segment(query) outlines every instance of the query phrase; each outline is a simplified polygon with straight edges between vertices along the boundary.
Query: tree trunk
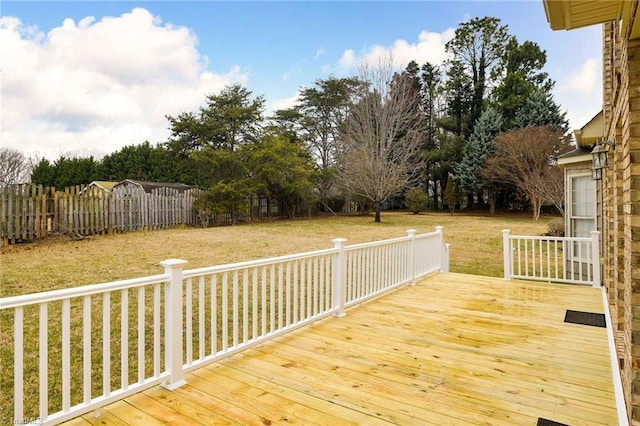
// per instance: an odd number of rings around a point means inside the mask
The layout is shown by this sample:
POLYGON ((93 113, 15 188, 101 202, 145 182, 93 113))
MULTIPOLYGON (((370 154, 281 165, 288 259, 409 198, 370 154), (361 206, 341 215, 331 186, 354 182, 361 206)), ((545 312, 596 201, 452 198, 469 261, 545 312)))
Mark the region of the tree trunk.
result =
POLYGON ((490 215, 495 215, 496 211, 497 195, 497 191, 494 187, 490 187, 488 191, 489 197, 490 215))
POLYGON ((236 206, 235 202, 232 202, 231 214, 231 218, 232 226, 235 226, 236 224, 236 206))
POLYGON ((378 201, 376 201, 375 204, 375 217, 374 221, 377 223, 380 223, 381 221, 381 203, 378 201))
POLYGON ((533 214, 533 220, 535 221, 539 220, 542 202, 537 200, 532 200, 533 214))

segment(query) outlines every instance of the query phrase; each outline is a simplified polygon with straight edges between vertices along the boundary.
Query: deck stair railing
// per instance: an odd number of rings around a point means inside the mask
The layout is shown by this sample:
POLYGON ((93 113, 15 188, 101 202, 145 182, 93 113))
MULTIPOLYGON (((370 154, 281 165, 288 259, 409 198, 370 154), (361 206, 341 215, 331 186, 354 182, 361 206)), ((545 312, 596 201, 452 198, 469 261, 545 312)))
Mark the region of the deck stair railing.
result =
POLYGON ((330 315, 344 317, 346 308, 406 284, 413 284, 419 277, 438 271, 449 271, 449 245, 443 243, 443 227, 437 227, 435 232, 419 235, 413 229, 403 238, 347 246, 344 239, 335 239, 333 248, 286 256, 189 270, 184 270, 187 261, 176 259, 163 260, 164 273, 159 275, 0 299, 0 325, 14 324, 11 330, 2 330, 2 356, 13 360, 0 379, 13 383, 13 397, 0 399, 3 420, 10 419, 10 423, 55 424, 93 410, 98 416, 100 407, 157 384, 173 389, 185 384, 184 373, 330 315))
POLYGON ((568 237, 511 235, 509 230, 503 230, 504 276, 506 280, 517 279, 534 280, 561 283, 591 285, 595 287, 600 287, 601 283, 599 242, 599 231, 591 231, 591 237, 568 237))

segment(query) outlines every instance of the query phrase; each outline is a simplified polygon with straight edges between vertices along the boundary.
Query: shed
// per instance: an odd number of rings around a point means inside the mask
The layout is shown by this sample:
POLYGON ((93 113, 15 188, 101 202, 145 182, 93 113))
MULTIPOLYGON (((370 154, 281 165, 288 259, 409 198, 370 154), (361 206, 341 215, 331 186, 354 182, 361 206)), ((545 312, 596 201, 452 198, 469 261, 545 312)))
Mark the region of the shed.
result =
POLYGON ((113 190, 115 192, 138 192, 151 193, 155 190, 167 188, 168 189, 172 189, 180 193, 182 193, 192 188, 192 186, 181 183, 168 183, 144 181, 127 179, 114 186, 113 190))
POLYGON ((86 189, 95 188, 97 188, 107 193, 110 193, 113 189, 120 182, 108 181, 92 181, 87 187, 86 189))

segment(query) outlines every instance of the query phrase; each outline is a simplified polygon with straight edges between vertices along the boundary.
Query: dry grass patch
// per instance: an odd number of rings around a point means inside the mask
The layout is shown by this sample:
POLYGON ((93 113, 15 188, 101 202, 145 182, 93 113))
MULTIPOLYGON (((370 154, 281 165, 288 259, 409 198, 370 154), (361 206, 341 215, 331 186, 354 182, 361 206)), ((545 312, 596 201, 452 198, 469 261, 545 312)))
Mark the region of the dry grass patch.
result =
POLYGON ((157 274, 163 272, 158 262, 170 258, 180 258, 188 261, 187 269, 301 252, 332 247, 332 238, 347 238, 349 244, 406 236, 406 229, 417 229, 419 233, 432 232, 437 225, 443 225, 445 240, 451 244, 451 271, 492 276, 502 275, 502 229, 509 228, 515 234, 540 235, 546 232, 550 217, 534 223, 528 216, 498 216, 490 217, 470 215, 383 213, 383 223, 375 224, 371 217, 330 217, 261 223, 239 226, 202 229, 190 228, 91 237, 80 242, 63 239, 50 239, 30 244, 3 247, 0 269, 1 277, 1 298, 10 296, 157 274))

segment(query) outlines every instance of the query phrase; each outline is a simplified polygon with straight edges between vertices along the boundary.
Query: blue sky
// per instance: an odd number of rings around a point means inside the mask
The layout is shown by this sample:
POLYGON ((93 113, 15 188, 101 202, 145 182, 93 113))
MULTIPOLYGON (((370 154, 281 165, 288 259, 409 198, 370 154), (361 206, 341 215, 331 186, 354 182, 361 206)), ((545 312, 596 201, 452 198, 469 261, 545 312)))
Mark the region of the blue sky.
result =
POLYGON ((255 94, 266 97, 268 111, 292 105, 298 89, 324 77, 355 75, 358 62, 391 51, 399 65, 411 60, 439 62, 445 59, 443 46, 459 23, 474 17, 497 16, 520 41, 532 40, 548 53, 546 70, 556 82, 555 99, 569 115, 571 126, 581 126, 601 109, 601 30, 599 26, 567 32, 552 32, 545 18, 542 0, 532 1, 369 1, 295 2, 291 1, 231 2, 213 1, 171 2, 80 1, 63 2, 3 1, 0 5, 0 81, 2 92, 2 145, 22 150, 27 154, 55 159, 60 155, 105 155, 127 145, 149 141, 153 143, 164 141, 168 135, 166 116, 197 109, 207 93, 215 93, 227 84, 239 81, 255 94))

